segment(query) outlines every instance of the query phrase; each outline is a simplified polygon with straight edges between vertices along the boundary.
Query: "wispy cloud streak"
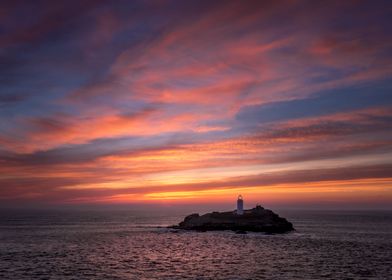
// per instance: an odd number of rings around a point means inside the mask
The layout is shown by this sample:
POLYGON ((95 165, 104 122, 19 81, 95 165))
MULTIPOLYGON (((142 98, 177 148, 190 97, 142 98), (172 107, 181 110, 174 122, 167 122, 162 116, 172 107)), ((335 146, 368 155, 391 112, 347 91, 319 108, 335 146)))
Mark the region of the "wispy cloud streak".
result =
POLYGON ((391 109, 392 41, 389 34, 392 5, 387 1, 331 1, 327 3, 308 1, 217 1, 211 3, 196 1, 141 1, 108 3, 104 1, 17 3, 4 0, 0 6, 0 19, 2 26, 0 60, 0 197, 1 201, 72 202, 104 201, 109 202, 176 198, 169 192, 178 192, 177 198, 188 198, 190 192, 199 192, 198 198, 216 190, 223 197, 229 193, 241 191, 261 194, 264 184, 273 187, 283 184, 301 188, 301 184, 315 183, 314 191, 321 190, 323 182, 357 181, 374 182, 360 188, 391 191, 384 182, 390 179, 391 130, 391 109))

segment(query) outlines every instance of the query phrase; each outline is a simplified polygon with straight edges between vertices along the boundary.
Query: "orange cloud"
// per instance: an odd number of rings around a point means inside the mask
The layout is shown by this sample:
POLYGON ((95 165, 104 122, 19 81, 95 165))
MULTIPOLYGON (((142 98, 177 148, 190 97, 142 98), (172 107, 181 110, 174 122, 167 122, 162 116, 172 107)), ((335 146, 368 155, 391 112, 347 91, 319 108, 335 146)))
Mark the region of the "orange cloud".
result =
POLYGON ((196 113, 171 114, 166 112, 153 109, 147 109, 138 113, 129 115, 117 114, 103 114, 83 117, 74 117, 67 115, 60 115, 49 118, 38 118, 24 119, 20 121, 22 127, 29 127, 29 132, 23 132, 23 138, 29 138, 28 142, 6 137, 1 138, 0 142, 5 146, 12 150, 22 153, 29 153, 40 150, 46 150, 66 144, 83 144, 95 139, 120 137, 125 136, 149 136, 158 135, 164 133, 184 131, 191 131, 197 133, 201 133, 211 131, 219 131, 229 129, 226 127, 219 127, 202 125, 202 121, 210 119, 210 115, 206 114, 201 115, 196 113))
POLYGON ((0 97, 0 109, 5 109, 0 126, 0 169, 1 199, 52 200, 62 202, 99 202, 202 201, 208 196, 214 200, 231 201, 233 193, 240 192, 254 198, 271 201, 307 201, 329 199, 356 199, 361 202, 374 189, 376 193, 390 195, 386 177, 390 162, 390 106, 369 108, 325 115, 264 122, 255 110, 255 123, 238 119, 238 113, 250 105, 263 105, 312 97, 321 92, 347 88, 353 91, 360 85, 377 82, 380 87, 392 73, 389 51, 392 44, 384 26, 374 17, 379 6, 374 4, 367 6, 374 12, 359 13, 353 10, 350 19, 354 24, 346 24, 345 11, 354 8, 356 2, 303 5, 297 1, 243 3, 231 0, 223 5, 182 3, 173 9, 162 9, 162 2, 141 3, 137 9, 122 3, 103 5, 91 2, 73 6, 56 5, 37 6, 37 12, 24 20, 12 6, 0 13, 5 22, 6 35, 0 40, 6 58, 3 91, 8 94, 0 97), (27 92, 23 98, 10 98, 8 92, 27 92), (12 25, 13 18, 22 19, 12 25))

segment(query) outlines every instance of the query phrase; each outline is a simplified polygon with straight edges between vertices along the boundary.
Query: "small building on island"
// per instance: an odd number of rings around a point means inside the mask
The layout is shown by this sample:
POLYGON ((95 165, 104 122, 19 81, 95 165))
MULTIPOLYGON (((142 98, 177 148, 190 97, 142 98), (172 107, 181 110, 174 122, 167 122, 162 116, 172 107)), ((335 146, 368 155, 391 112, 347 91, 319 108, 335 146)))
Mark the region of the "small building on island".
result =
POLYGON ((243 234, 247 233, 248 231, 253 232, 276 233, 285 233, 294 230, 293 225, 284 218, 280 217, 275 213, 258 205, 255 208, 244 210, 244 201, 242 195, 239 195, 237 201, 237 208, 232 211, 224 212, 213 212, 202 215, 196 213, 186 216, 183 221, 176 226, 171 226, 172 229, 178 229, 204 231, 227 230, 231 230, 243 234))
POLYGON ((242 195, 239 195, 237 201, 237 209, 236 211, 237 215, 243 215, 244 211, 244 204, 242 195))

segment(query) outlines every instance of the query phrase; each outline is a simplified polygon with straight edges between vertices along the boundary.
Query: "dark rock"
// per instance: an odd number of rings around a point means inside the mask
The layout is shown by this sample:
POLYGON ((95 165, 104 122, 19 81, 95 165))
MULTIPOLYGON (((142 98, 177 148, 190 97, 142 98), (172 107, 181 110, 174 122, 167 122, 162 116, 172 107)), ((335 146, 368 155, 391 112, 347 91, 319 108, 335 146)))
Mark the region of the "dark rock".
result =
POLYGON ((243 233, 249 231, 253 232, 276 233, 285 233, 294 230, 293 225, 284 218, 280 217, 272 211, 259 206, 249 210, 245 210, 243 215, 237 215, 235 211, 229 212, 214 212, 205 214, 201 216, 198 214, 193 214, 189 215, 181 222, 177 226, 173 226, 170 228, 179 229, 202 231, 227 230, 231 230, 239 233, 243 233))

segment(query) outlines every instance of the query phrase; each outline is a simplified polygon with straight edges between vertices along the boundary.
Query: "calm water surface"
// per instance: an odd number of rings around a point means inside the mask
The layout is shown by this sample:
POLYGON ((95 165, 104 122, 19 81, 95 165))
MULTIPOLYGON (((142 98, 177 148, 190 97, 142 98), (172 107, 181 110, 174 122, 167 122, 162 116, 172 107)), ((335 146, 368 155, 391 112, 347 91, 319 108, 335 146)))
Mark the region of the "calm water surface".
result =
POLYGON ((250 234, 240 235, 229 232, 175 232, 161 227, 177 223, 182 219, 184 213, 177 215, 148 215, 131 211, 13 212, 2 211, 0 215, 0 279, 392 279, 392 212, 277 211, 292 222, 298 231, 283 235, 250 234))

